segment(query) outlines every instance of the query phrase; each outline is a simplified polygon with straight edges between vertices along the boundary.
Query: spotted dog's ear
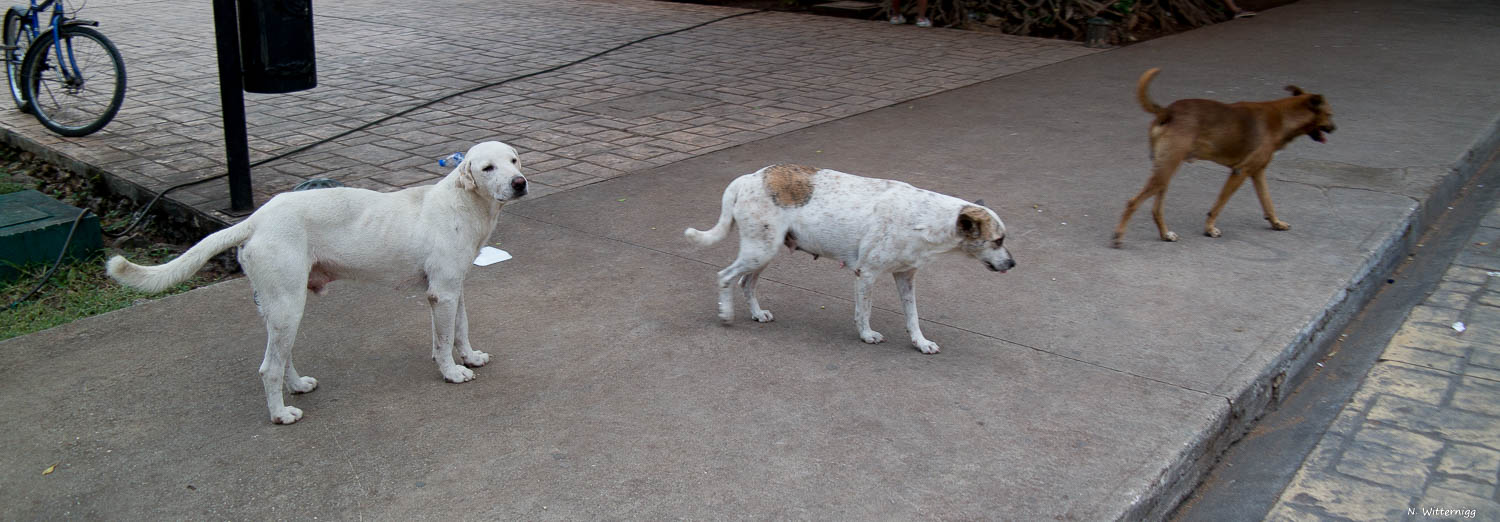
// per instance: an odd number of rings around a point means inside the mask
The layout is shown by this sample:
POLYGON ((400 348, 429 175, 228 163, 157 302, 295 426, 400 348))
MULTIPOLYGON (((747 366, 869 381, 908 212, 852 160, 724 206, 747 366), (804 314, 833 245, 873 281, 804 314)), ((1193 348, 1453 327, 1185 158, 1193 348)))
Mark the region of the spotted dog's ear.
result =
POLYGON ((958 231, 960 235, 969 239, 981 239, 986 238, 990 229, 994 226, 988 213, 982 207, 966 206, 961 211, 957 220, 958 231))
POLYGON ((1284 88, 1294 96, 1299 96, 1305 94, 1305 91, 1299 87, 1293 85, 1289 85, 1284 88))
POLYGON ((987 206, 984 202, 984 200, 982 199, 975 199, 974 204, 981 206, 987 206))
POLYGON ((473 163, 467 158, 461 162, 457 168, 459 174, 457 182, 459 187, 464 190, 475 190, 478 186, 472 173, 473 163))

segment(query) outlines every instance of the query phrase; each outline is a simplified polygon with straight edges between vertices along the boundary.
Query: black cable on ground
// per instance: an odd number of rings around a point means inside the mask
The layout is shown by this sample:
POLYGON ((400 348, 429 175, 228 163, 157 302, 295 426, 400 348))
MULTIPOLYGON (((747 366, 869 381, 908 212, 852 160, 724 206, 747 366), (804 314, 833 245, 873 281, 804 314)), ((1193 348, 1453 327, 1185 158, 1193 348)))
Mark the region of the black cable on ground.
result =
POLYGON ((81 222, 91 212, 85 209, 80 211, 73 221, 67 236, 63 242, 63 246, 52 266, 42 277, 35 287, 28 293, 24 296, 8 305, 6 309, 8 310, 13 308, 37 295, 47 282, 60 266, 67 252, 75 233, 81 222))
MULTIPOLYGON (((682 28, 632 40, 573 61, 545 69, 470 88, 439 97, 369 122, 327 138, 316 141, 250 164, 252 168, 288 157, 367 129, 456 97, 549 73, 586 62, 624 48, 658 38, 673 35, 734 18, 766 12, 762 9, 725 16, 682 28)), ((136 216, 129 225, 117 232, 106 232, 111 237, 122 237, 131 231, 141 222, 152 207, 166 194, 179 189, 227 177, 227 173, 172 186, 159 193, 137 212, 136 216)))

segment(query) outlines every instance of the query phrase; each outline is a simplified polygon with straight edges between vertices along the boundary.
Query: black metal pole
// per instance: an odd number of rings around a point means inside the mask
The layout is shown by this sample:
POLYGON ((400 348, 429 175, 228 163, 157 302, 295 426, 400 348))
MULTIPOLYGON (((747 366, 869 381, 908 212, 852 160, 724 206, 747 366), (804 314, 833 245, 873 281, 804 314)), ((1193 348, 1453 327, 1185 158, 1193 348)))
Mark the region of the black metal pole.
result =
POLYGON ((251 212, 254 206, 251 185, 241 62, 235 0, 213 0, 214 21, 217 47, 222 114, 231 203, 230 211, 233 215, 251 212))

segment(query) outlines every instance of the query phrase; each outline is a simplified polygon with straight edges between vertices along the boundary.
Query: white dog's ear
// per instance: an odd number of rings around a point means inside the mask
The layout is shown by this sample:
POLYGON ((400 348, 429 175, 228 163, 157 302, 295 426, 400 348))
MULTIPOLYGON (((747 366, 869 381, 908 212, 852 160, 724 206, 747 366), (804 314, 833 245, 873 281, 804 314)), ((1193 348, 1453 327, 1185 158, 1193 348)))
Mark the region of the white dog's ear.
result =
POLYGON ((472 173, 472 162, 466 159, 458 166, 459 175, 457 182, 459 187, 464 190, 475 190, 478 186, 472 173))
POLYGON ((988 237, 990 231, 994 226, 989 214, 982 207, 966 206, 961 210, 956 224, 960 235, 969 239, 982 239, 988 237))

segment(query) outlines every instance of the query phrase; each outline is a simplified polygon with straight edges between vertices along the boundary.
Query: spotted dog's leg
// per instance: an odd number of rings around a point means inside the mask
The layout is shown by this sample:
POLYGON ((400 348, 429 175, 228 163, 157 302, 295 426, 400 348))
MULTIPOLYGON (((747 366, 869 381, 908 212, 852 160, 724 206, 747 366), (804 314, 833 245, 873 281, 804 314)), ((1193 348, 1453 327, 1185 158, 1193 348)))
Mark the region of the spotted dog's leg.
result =
POLYGON ((935 343, 926 339, 921 331, 916 304, 916 295, 914 287, 914 277, 916 269, 902 272, 896 272, 892 274, 895 280, 898 292, 902 301, 906 320, 906 327, 911 337, 913 345, 926 354, 939 353, 939 346, 935 343))
POLYGON ((756 286, 761 274, 764 270, 764 266, 747 274, 742 278, 740 283, 751 313, 751 317, 758 322, 770 322, 774 320, 774 316, 770 311, 761 308, 756 293, 756 286))
POLYGON ((883 335, 870 328, 869 322, 872 306, 872 298, 871 294, 878 274, 873 271, 865 270, 856 270, 857 277, 855 307, 855 324, 862 340, 867 343, 879 343, 884 340, 883 335))

